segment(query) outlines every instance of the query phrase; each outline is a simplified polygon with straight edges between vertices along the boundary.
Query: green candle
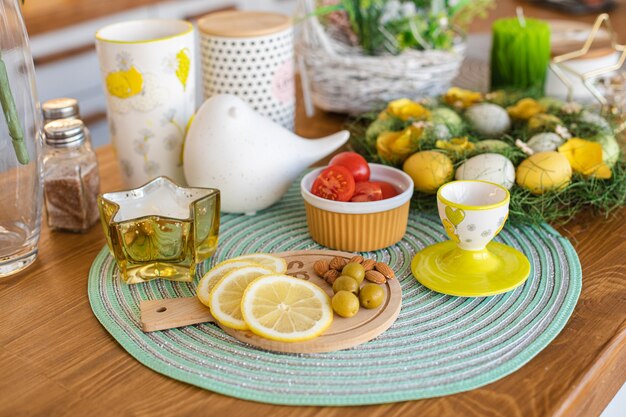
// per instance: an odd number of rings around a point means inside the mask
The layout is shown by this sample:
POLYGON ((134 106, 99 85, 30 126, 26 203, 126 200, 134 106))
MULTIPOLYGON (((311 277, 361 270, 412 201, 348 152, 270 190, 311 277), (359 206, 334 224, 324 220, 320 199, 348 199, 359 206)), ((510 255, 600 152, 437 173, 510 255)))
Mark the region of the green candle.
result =
POLYGON ((498 19, 492 26, 493 40, 491 55, 491 90, 506 88, 524 90, 531 90, 543 94, 547 70, 550 57, 550 29, 547 23, 539 20, 519 18, 498 19))

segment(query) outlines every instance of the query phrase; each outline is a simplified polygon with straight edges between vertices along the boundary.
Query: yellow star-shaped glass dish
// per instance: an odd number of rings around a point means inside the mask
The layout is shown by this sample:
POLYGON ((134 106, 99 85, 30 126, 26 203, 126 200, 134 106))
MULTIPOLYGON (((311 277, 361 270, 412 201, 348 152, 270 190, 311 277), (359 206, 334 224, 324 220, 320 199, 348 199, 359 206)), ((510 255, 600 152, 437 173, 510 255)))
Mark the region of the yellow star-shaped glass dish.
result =
POLYGON ((598 16, 591 30, 588 38, 580 49, 578 50, 554 57, 550 65, 551 69, 568 89, 568 95, 567 100, 571 101, 573 97, 573 90, 574 86, 571 79, 567 74, 568 73, 581 80, 582 83, 603 106, 607 104, 607 100, 602 94, 593 84, 593 79, 605 74, 615 71, 621 68, 626 60, 626 45, 622 45, 617 43, 616 35, 611 25, 609 15, 605 13, 598 16), (583 57, 589 52, 600 31, 603 24, 605 25, 611 41, 611 48, 620 55, 616 63, 585 72, 581 72, 577 71, 567 64, 566 62, 583 57))
POLYGON ((217 189, 180 187, 166 177, 159 177, 139 188, 125 191, 106 193, 98 197, 98 203, 101 217, 101 221, 109 249, 119 267, 123 280, 130 284, 161 278, 176 281, 191 281, 194 277, 197 264, 209 258, 217 249, 220 215, 220 195, 217 189))

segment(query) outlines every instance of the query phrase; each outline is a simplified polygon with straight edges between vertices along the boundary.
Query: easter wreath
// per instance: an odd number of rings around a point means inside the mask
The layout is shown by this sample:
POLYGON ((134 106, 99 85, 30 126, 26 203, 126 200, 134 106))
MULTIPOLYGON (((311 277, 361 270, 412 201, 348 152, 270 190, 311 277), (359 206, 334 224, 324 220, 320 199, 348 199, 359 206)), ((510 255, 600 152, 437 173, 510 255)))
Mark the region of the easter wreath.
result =
POLYGON ((566 222, 583 209, 590 208, 606 216, 615 209, 626 204, 626 165, 616 137, 620 134, 615 117, 604 117, 574 102, 568 103, 548 97, 530 97, 517 93, 499 91, 483 94, 453 87, 438 99, 426 99, 420 102, 404 99, 392 101, 382 110, 361 115, 350 123, 352 147, 371 161, 401 167, 413 178, 416 190, 411 204, 421 210, 436 210, 436 201, 433 195, 439 186, 454 179, 480 179, 499 183, 511 190, 510 212, 512 220, 525 223, 566 222))

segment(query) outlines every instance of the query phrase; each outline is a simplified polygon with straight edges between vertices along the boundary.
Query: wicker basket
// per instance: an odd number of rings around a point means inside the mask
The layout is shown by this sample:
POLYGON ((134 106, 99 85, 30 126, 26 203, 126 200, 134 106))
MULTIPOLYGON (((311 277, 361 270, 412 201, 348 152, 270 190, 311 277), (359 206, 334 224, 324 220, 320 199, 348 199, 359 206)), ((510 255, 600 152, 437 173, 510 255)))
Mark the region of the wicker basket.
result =
MULTIPOLYGON (((305 98, 324 110, 344 113, 357 114, 372 110, 391 100, 403 97, 414 98, 440 95, 448 89, 451 82, 457 75, 465 54, 465 44, 464 40, 456 44, 451 51, 439 50, 408 50, 398 55, 370 56, 363 54, 361 48, 348 45, 328 33, 316 17, 312 16, 302 22, 296 41, 296 49, 305 98)), ((300 0, 299 10, 309 15, 313 9, 313 2, 309 0, 300 0)))

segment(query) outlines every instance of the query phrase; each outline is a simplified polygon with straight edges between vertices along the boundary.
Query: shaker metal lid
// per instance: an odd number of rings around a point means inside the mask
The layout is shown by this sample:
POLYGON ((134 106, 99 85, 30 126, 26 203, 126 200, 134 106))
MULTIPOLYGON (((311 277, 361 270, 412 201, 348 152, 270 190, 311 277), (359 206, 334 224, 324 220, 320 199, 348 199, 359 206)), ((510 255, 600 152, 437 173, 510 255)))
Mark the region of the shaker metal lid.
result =
POLYGON ((292 26, 292 21, 289 16, 277 13, 250 11, 231 10, 219 12, 211 13, 198 20, 198 28, 202 34, 231 38, 253 37, 269 35, 288 29, 292 26))
POLYGON ((46 101, 42 104, 42 108, 44 119, 47 121, 75 117, 79 117, 79 108, 78 101, 73 98, 57 98, 46 101))
POLYGON ((60 147, 77 145, 84 141, 85 139, 84 123, 78 119, 60 119, 47 123, 44 127, 45 139, 47 144, 60 147))

